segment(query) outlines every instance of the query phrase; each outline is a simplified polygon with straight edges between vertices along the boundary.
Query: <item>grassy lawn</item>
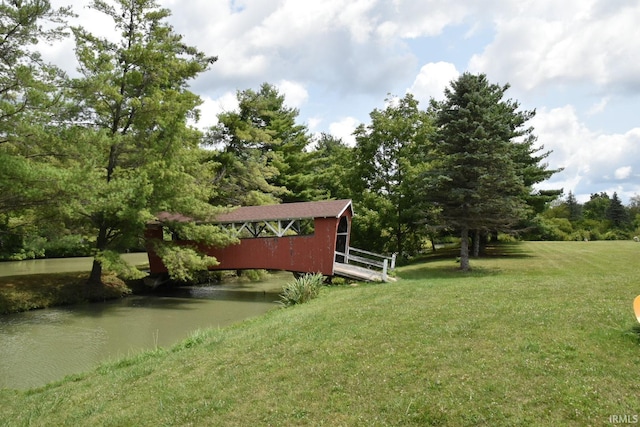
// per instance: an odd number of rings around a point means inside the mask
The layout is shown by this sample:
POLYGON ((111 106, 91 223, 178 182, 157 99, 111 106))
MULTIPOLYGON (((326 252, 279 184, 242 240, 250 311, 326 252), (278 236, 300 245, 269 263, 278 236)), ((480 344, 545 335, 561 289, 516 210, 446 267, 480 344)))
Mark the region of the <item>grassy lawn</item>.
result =
POLYGON ((139 425, 250 426, 255 425, 372 426, 439 425, 452 426, 613 425, 618 416, 640 415, 640 336, 632 306, 633 298, 640 293, 638 266, 640 244, 633 242, 530 242, 505 246, 487 258, 472 261, 473 272, 462 275, 452 259, 436 259, 399 269, 397 283, 325 288, 317 300, 293 308, 277 309, 265 315, 228 328, 195 332, 192 337, 171 349, 160 349, 116 362, 39 389, 24 392, 0 390, 0 425, 139 425))

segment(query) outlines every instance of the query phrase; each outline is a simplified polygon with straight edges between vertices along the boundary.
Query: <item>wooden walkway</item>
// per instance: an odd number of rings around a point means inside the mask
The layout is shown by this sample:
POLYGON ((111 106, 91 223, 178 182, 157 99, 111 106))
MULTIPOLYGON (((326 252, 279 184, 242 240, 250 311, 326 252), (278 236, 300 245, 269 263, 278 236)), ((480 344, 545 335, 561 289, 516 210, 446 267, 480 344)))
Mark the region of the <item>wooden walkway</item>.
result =
POLYGON ((387 274, 395 269, 396 254, 389 256, 383 255, 352 247, 348 247, 345 252, 336 251, 333 266, 333 274, 339 276, 358 280, 382 282, 396 281, 396 277, 391 277, 387 274))
MULTIPOLYGON (((336 262, 334 264, 334 275, 359 280, 378 282, 383 282, 383 272, 372 270, 364 267, 336 262)), ((387 276, 386 281, 397 281, 394 277, 387 276)))

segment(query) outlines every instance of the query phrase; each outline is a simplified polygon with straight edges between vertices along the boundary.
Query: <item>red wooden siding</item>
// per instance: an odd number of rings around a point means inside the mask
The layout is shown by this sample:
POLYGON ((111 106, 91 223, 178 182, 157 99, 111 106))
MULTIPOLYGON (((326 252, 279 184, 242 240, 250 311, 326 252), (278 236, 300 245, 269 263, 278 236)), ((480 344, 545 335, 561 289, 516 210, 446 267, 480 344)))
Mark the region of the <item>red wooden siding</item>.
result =
MULTIPOLYGON (((324 217, 314 217, 314 233, 310 235, 296 235, 292 236, 247 238, 241 239, 239 244, 218 249, 201 247, 202 251, 216 258, 220 264, 210 269, 218 270, 267 269, 298 272, 321 273, 329 277, 335 274, 333 270, 339 223, 342 217, 346 217, 347 223, 347 230, 350 231, 352 212, 350 201, 342 201, 342 206, 331 201, 339 210, 333 212, 334 216, 324 217)), ((153 251, 150 244, 148 248, 149 254, 150 269, 152 273, 161 273, 167 271, 161 260, 153 251)), ((153 223, 148 225, 146 235, 147 239, 162 239, 162 223, 153 223)), ((289 217, 300 218, 299 213, 303 210, 315 207, 304 204, 292 204, 294 215, 289 217)), ((326 211, 329 202, 315 202, 319 207, 325 209, 316 210, 315 214, 329 215, 326 211)), ((270 220, 275 218, 267 213, 263 218, 259 218, 259 214, 253 214, 252 220, 259 219, 265 219, 270 220)), ((224 216, 223 222, 229 222, 229 216, 224 216)), ((281 209, 287 206, 279 205, 281 209)), ((308 213, 313 215, 313 209, 308 213)), ((349 237, 347 233, 347 247, 349 237)), ((235 214, 241 216, 242 212, 235 214)))

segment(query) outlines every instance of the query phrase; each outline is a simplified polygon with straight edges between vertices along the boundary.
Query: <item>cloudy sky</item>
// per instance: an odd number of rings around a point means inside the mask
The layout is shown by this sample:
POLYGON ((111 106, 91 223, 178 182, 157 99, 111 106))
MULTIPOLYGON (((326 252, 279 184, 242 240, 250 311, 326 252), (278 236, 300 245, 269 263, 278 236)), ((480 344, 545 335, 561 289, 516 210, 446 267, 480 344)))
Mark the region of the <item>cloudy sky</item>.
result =
MULTIPOLYGON (((169 21, 186 42, 219 59, 211 70, 194 81, 191 88, 205 100, 200 127, 215 125, 217 112, 235 108, 235 91, 259 87, 264 81, 275 85, 285 94, 288 105, 299 109, 300 119, 313 132, 326 132, 353 142, 352 132, 359 123, 369 123, 369 113, 375 108, 383 108, 387 94, 400 96, 412 92, 425 108, 430 97, 441 98, 444 88, 462 72, 485 73, 491 82, 512 85, 506 96, 519 101, 523 109, 534 109, 538 112, 531 122, 540 144, 553 153, 548 157, 549 168, 565 168, 540 188, 564 188, 565 194, 571 191, 583 202, 594 192, 618 193, 623 202, 640 193, 640 7, 638 0, 334 0, 309 1, 293 0, 158 0, 173 13, 169 21)), ((53 6, 72 5, 81 25, 97 34, 107 34, 111 27, 107 19, 87 9, 88 0, 52 0, 53 6)), ((69 41, 47 49, 47 58, 73 71, 73 43, 69 41)))

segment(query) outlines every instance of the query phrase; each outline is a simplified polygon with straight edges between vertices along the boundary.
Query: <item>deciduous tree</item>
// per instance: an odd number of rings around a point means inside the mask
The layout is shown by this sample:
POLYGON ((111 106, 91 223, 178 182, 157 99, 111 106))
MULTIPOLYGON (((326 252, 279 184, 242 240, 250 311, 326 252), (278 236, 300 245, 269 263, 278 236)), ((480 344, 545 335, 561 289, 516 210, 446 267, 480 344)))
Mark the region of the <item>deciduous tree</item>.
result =
POLYGON ((380 228, 378 237, 387 242, 385 247, 376 249, 402 253, 414 254, 420 249, 425 229, 422 189, 418 182, 418 177, 427 164, 430 147, 429 135, 432 130, 432 119, 426 112, 419 109, 418 101, 410 93, 401 98, 397 99, 387 99, 387 107, 383 110, 375 110, 370 114, 371 122, 368 126, 361 125, 356 129, 355 170, 360 179, 360 183, 355 192, 356 197, 370 213, 377 216, 380 228))
POLYGON ((590 196, 590 200, 584 203, 583 208, 583 217, 586 219, 596 221, 606 221, 606 214, 611 202, 609 195, 605 191, 600 193, 592 193, 590 196))

